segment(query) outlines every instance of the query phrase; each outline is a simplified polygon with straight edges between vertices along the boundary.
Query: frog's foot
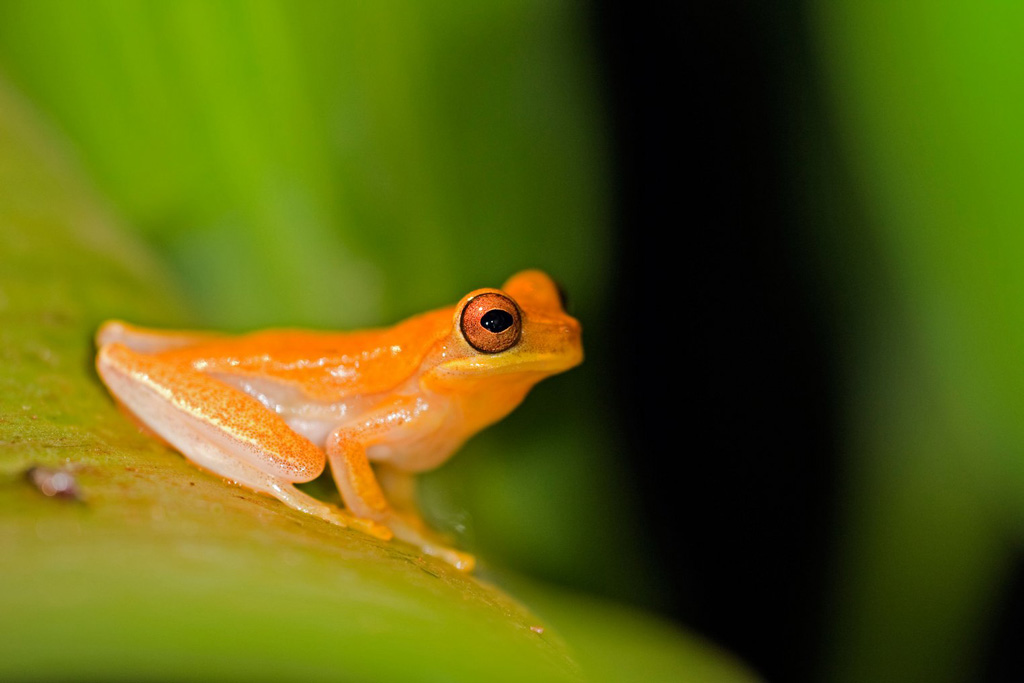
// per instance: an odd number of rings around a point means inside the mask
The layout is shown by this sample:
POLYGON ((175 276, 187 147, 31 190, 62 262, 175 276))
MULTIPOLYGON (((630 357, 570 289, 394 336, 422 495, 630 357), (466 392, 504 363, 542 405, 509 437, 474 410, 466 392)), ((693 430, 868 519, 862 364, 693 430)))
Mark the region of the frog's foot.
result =
MULTIPOLYGON (((425 553, 443 560, 463 571, 471 571, 475 565, 475 558, 471 555, 454 550, 434 532, 427 527, 412 509, 396 509, 390 505, 378 482, 367 456, 365 447, 360 439, 347 431, 338 429, 328 437, 325 448, 336 484, 347 508, 356 515, 374 520, 387 526, 395 537, 418 547, 425 553)), ((407 495, 412 492, 408 486, 400 487, 394 481, 391 489, 404 488, 407 495)), ((402 507, 411 507, 411 501, 401 500, 402 507)))
POLYGON ((474 569, 476 561, 473 555, 451 548, 443 538, 436 532, 432 530, 416 515, 392 511, 385 523, 397 539, 404 541, 418 547, 426 554, 440 559, 450 564, 461 571, 470 572, 474 569))
POLYGON ((211 461, 202 462, 201 467, 242 486, 264 493, 280 501, 292 509, 308 514, 340 527, 354 529, 383 540, 389 540, 395 536, 387 527, 372 520, 358 517, 345 510, 319 500, 301 491, 289 482, 281 478, 272 476, 237 460, 211 461))
POLYGON ((292 508, 317 517, 337 526, 354 529, 383 540, 390 540, 395 535, 387 527, 372 520, 358 517, 344 510, 314 498, 285 482, 277 482, 268 493, 292 508))

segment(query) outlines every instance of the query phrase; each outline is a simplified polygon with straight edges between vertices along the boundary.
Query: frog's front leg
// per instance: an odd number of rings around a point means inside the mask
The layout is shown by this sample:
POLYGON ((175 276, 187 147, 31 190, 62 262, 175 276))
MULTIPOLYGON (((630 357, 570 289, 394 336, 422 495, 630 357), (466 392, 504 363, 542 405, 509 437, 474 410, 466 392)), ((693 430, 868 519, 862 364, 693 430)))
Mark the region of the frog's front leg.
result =
POLYGON ((429 554, 438 556, 464 571, 472 571, 476 561, 473 555, 449 548, 450 540, 432 529, 424 520, 420 512, 416 494, 416 475, 385 464, 380 464, 376 468, 378 478, 387 498, 393 509, 393 516, 388 523, 396 537, 422 547, 429 554))
POLYGON ((115 397, 134 417, 197 465, 244 486, 273 496, 293 508, 322 518, 335 524, 354 527, 385 539, 392 535, 387 529, 364 519, 359 519, 313 498, 295 488, 292 484, 312 480, 322 471, 325 463, 323 452, 289 427, 279 415, 268 410, 256 399, 186 365, 168 362, 157 356, 138 353, 121 343, 108 343, 101 347, 97 357, 97 371, 115 397))
POLYGON ((464 571, 471 571, 475 565, 475 557, 453 549, 421 520, 412 501, 412 482, 402 473, 386 465, 381 465, 382 471, 386 471, 392 485, 388 488, 399 495, 397 508, 391 505, 381 489, 367 455, 367 447, 378 441, 383 433, 397 429, 409 428, 418 421, 400 408, 385 415, 374 416, 360 425, 340 428, 331 433, 326 442, 326 451, 337 486, 346 505, 354 514, 386 525, 397 538, 420 548, 427 554, 437 557, 464 571))

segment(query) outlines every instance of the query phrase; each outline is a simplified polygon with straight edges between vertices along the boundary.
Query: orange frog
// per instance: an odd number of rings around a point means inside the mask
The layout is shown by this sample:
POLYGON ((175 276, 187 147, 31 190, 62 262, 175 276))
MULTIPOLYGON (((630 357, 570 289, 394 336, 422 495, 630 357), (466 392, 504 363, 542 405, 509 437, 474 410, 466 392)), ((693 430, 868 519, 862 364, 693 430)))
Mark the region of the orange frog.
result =
POLYGON ((557 285, 543 273, 532 269, 515 275, 500 289, 477 289, 454 306, 422 314, 389 328, 345 333, 275 329, 238 336, 142 329, 117 321, 106 322, 97 333, 97 369, 104 383, 128 413, 199 466, 246 487, 270 495, 297 510, 386 539, 397 537, 468 572, 474 565, 473 557, 447 547, 421 521, 415 509, 412 475, 441 465, 473 434, 511 412, 536 382, 581 363, 582 356, 580 324, 565 312, 557 285), (328 462, 347 510, 324 503, 298 490, 293 484, 313 480, 328 462))

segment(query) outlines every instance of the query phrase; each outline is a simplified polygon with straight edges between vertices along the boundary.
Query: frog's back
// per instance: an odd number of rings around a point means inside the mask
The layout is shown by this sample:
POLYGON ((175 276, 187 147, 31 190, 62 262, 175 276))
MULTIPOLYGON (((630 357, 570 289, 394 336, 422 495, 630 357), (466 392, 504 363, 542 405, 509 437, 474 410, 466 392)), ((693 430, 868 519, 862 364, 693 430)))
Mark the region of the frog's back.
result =
POLYGON ((326 332, 303 330, 267 330, 234 337, 216 338, 186 347, 165 351, 158 354, 169 361, 186 363, 206 373, 245 377, 249 376, 281 383, 301 392, 312 400, 330 402, 354 395, 386 392, 402 384, 416 373, 431 350, 447 336, 451 328, 453 309, 447 308, 416 316, 389 328, 344 332, 326 332))

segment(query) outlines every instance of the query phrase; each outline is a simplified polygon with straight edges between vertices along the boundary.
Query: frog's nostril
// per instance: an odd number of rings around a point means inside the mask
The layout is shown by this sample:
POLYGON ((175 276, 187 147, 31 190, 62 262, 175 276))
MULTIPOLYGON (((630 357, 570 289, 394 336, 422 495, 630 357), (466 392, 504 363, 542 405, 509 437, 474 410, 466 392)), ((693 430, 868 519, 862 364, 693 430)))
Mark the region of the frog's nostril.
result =
POLYGON ((560 326, 559 333, 563 343, 572 346, 576 346, 580 344, 581 336, 581 329, 579 323, 566 323, 560 326))

